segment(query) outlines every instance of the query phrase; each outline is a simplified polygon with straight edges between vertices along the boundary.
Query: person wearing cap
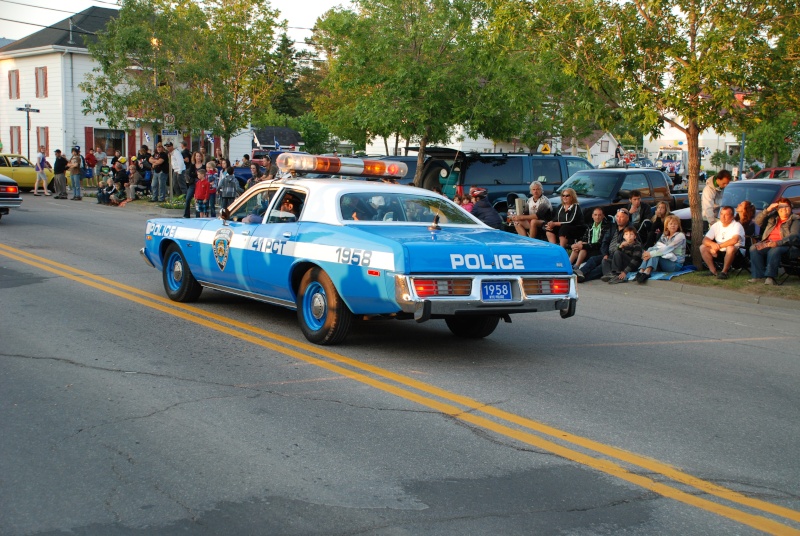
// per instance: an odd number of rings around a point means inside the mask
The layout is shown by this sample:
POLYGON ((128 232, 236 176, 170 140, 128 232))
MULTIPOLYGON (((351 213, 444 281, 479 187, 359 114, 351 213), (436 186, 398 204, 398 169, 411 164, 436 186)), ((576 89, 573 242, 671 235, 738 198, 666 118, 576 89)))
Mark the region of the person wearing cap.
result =
POLYGON ((595 280, 607 277, 606 281, 611 281, 611 259, 624 241, 624 229, 629 226, 630 218, 629 212, 627 208, 619 208, 616 214, 615 224, 611 226, 610 231, 604 235, 603 239, 600 246, 600 254, 590 257, 580 268, 575 270, 579 282, 595 280))
POLYGON ((55 199, 67 199, 66 172, 68 161, 62 154, 61 150, 57 149, 55 152, 55 158, 53 164, 54 179, 55 199))
POLYGON ((490 227, 501 230, 503 221, 499 214, 490 203, 488 199, 488 190, 478 187, 471 187, 469 194, 474 199, 474 203, 471 214, 490 227))

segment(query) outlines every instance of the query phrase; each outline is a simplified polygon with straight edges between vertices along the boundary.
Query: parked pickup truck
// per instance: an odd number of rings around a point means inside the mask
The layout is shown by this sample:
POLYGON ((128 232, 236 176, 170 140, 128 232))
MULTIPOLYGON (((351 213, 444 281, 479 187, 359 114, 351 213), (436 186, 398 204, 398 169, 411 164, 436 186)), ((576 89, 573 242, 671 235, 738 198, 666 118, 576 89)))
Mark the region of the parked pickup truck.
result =
MULTIPOLYGON (((597 207, 602 207, 606 215, 614 215, 618 208, 628 207, 631 190, 638 190, 641 194, 642 201, 653 207, 660 201, 667 201, 672 211, 688 206, 688 194, 673 194, 670 189, 671 182, 666 173, 657 169, 637 168, 608 168, 578 171, 557 190, 557 194, 567 188, 575 189, 579 204, 583 210, 586 221, 590 221, 592 211, 597 207)), ((552 205, 557 208, 561 204, 560 196, 550 198, 552 205)))

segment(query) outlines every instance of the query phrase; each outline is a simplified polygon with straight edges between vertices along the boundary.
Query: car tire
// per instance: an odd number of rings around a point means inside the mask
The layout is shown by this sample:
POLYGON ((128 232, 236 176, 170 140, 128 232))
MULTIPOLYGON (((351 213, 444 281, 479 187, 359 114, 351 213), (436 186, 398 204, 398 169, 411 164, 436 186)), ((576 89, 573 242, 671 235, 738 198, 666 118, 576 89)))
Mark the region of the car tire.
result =
POLYGON ((440 181, 441 175, 441 171, 445 170, 449 172, 449 168, 445 162, 441 160, 431 160, 425 167, 422 183, 422 188, 429 190, 441 189, 441 185, 440 181))
POLYGON ((299 323, 304 336, 312 343, 323 345, 332 345, 340 343, 346 338, 353 320, 353 315, 339 294, 329 276, 320 267, 314 267, 305 273, 300 283, 296 299, 297 313, 299 323))
POLYGON ((492 334, 498 325, 500 318, 499 316, 486 315, 488 316, 451 316, 444 319, 448 327, 454 335, 463 338, 477 339, 486 337, 492 334))
POLYGON ((179 247, 175 244, 171 244, 167 249, 162 270, 162 278, 165 290, 167 295, 171 300, 179 302, 192 302, 198 299, 202 291, 202 287, 193 276, 184 255, 179 247))

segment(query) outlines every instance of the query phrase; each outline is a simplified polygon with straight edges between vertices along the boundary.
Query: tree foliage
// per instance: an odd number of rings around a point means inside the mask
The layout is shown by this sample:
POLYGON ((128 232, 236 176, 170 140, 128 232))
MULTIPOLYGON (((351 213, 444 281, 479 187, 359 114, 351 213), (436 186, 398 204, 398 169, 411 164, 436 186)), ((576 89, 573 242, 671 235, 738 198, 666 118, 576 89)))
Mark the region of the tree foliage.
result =
POLYGON ((767 167, 774 167, 785 164, 790 160, 793 150, 800 142, 800 112, 785 112, 780 114, 772 120, 760 122, 756 127, 747 132, 745 156, 750 160, 759 160, 766 163, 767 167))
MULTIPOLYGON (((747 128, 757 118, 773 117, 782 108, 797 109, 800 96, 795 81, 800 70, 800 41, 797 36, 799 10, 797 0, 733 0, 726 2, 707 0, 569 0, 562 2, 543 0, 494 0, 492 4, 496 11, 496 33, 513 34, 512 44, 522 48, 528 45, 541 52, 554 51, 563 72, 572 78, 575 85, 591 91, 603 107, 586 106, 600 124, 606 126, 620 118, 648 133, 657 134, 666 123, 685 133, 689 155, 689 197, 692 210, 694 235, 699 237, 702 224, 698 193, 699 157, 699 134, 709 128, 725 131, 735 126, 747 128)), ((694 262, 699 262, 699 241, 694 241, 694 262)))
POLYGON ((111 126, 123 127, 133 118, 157 127, 166 112, 175 115, 177 126, 190 131, 204 130, 223 137, 226 150, 230 137, 248 126, 254 110, 268 106, 275 93, 283 89, 284 66, 275 52, 275 32, 283 26, 277 23, 277 13, 261 0, 207 0, 200 4, 192 0, 122 0, 118 17, 110 22, 89 50, 99 64, 80 87, 89 95, 83 102, 84 113, 98 113, 104 115, 111 126))

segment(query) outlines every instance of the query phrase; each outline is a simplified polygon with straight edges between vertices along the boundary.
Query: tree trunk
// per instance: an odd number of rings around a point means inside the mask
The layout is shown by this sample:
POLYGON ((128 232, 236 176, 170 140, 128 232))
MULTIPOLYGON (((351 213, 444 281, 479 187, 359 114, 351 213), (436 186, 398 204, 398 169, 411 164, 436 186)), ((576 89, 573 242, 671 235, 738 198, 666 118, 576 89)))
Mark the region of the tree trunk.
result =
POLYGON ((772 161, 771 159, 770 167, 778 167, 779 163, 779 156, 777 151, 775 151, 774 153, 773 151, 772 161))
POLYGON ((423 182, 423 172, 425 157, 425 151, 428 141, 430 132, 430 128, 426 126, 425 133, 420 140, 417 161, 417 166, 413 184, 419 187, 423 187, 422 180, 423 182))
POLYGON ((691 210, 692 222, 691 228, 692 246, 691 256, 693 264, 699 269, 702 264, 702 260, 699 249, 704 235, 703 230, 703 222, 701 208, 701 203, 699 195, 699 175, 700 167, 699 138, 700 130, 695 122, 690 121, 688 125, 686 136, 688 145, 688 174, 689 180, 688 191, 689 205, 691 210))
POLYGON ((383 140, 384 140, 385 150, 387 156, 389 155, 388 138, 384 137, 383 140))

